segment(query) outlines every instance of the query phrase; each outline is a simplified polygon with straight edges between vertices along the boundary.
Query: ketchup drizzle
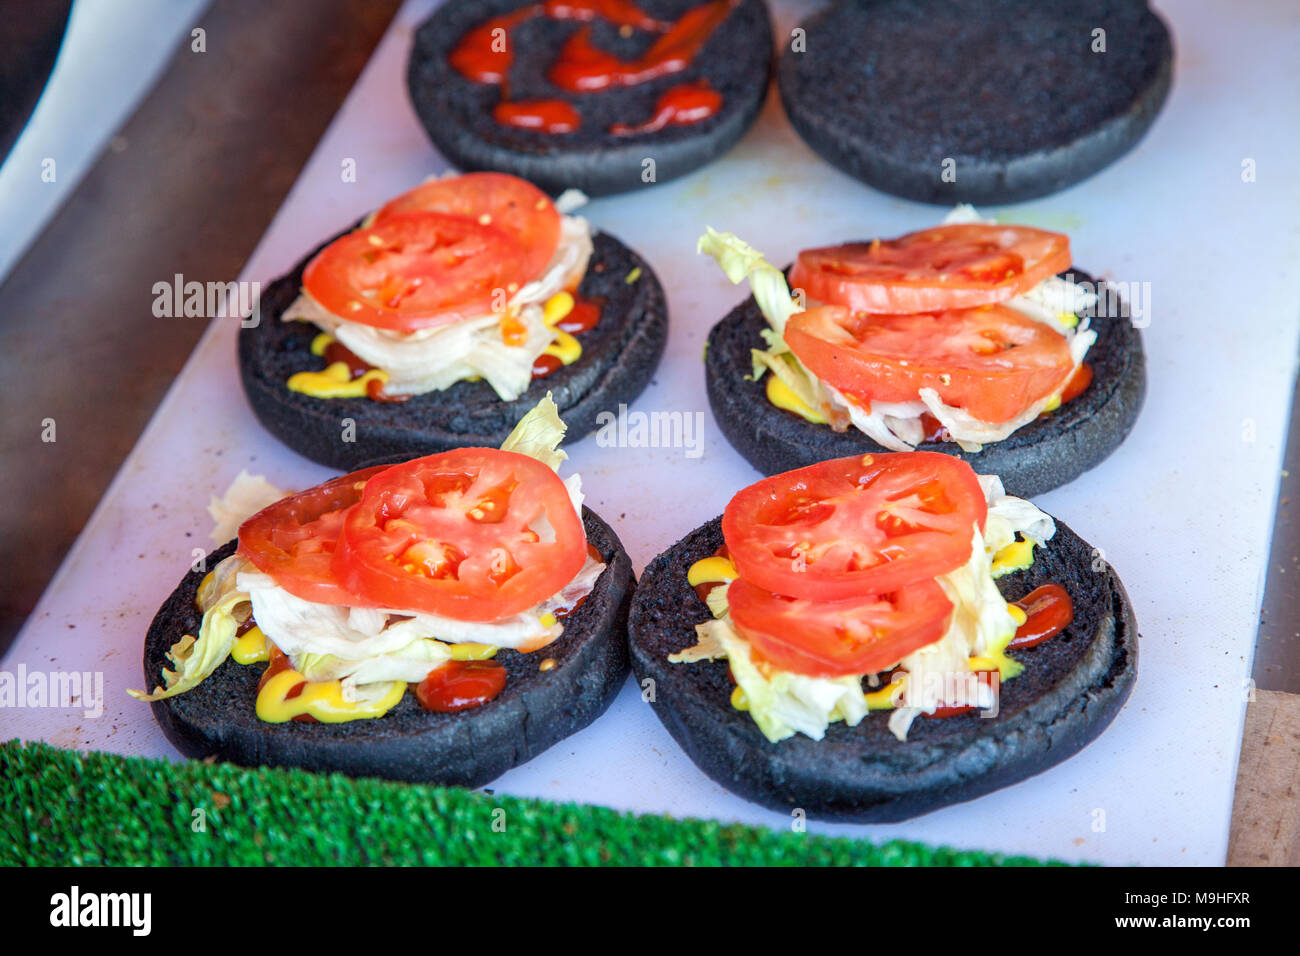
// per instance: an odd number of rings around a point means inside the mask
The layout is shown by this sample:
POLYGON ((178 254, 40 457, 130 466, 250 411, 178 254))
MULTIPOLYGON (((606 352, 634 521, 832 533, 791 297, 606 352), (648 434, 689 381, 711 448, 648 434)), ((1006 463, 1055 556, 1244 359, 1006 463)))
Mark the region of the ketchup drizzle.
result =
MULTIPOLYGON (((584 298, 574 293, 575 303, 570 313, 556 323, 555 328, 574 336, 590 330, 598 324, 604 305, 604 298, 584 298)), ((534 363, 532 370, 532 379, 537 379, 546 377, 564 367, 564 363, 555 356, 543 352, 534 363)))
POLYGON ((620 123, 612 125, 609 131, 615 135, 631 135, 656 132, 670 125, 689 125, 708 119, 718 112, 722 103, 722 96, 708 84, 707 79, 692 83, 679 84, 670 88, 658 98, 653 117, 640 125, 632 126, 620 123))
POLYGON ((1049 583, 1039 587, 1014 604, 1026 613, 1026 621, 1017 630, 1016 635, 1007 649, 1021 649, 1035 646, 1057 635, 1073 622, 1073 605, 1069 594, 1060 584, 1049 583))
MULTIPOLYGON (((487 20, 466 32, 447 57, 452 68, 471 81, 501 87, 501 100, 493 110, 494 120, 503 125, 555 134, 571 133, 581 126, 581 117, 572 104, 560 99, 511 101, 508 76, 515 57, 508 33, 522 22, 539 17, 584 24, 565 41, 547 74, 551 82, 566 93, 581 94, 641 84, 686 71, 718 26, 728 17, 741 0, 707 0, 672 22, 659 21, 639 9, 631 0, 545 0, 487 20), (657 37, 643 55, 627 60, 594 45, 591 25, 599 19, 618 27, 625 36, 632 31, 655 33, 657 37)), ((618 122, 609 129, 615 136, 657 131, 668 125, 686 125, 702 121, 716 114, 721 106, 721 95, 702 84, 684 84, 664 92, 650 121, 634 126, 618 122)))

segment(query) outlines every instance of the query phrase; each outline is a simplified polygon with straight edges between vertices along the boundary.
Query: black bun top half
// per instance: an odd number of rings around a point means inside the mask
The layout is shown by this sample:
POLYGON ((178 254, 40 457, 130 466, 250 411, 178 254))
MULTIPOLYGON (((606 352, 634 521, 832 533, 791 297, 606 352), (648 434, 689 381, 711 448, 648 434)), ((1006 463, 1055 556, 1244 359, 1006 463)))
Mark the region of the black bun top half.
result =
POLYGON ((723 541, 718 518, 686 536, 647 567, 638 586, 629 621, 630 660, 637 682, 655 681, 654 712, 699 768, 719 784, 753 802, 785 813, 801 807, 810 817, 848 822, 894 822, 983 795, 1038 773, 1078 752, 1111 722, 1130 693, 1136 677, 1138 636, 1132 609, 1116 573, 1093 557, 1093 549, 1058 521, 1056 537, 1038 550, 1033 567, 1001 578, 997 585, 1008 600, 1020 599, 1042 583, 1057 582, 1072 595, 1075 621, 1062 633, 1035 648, 1012 652, 1025 666, 1024 673, 1002 684, 997 717, 986 718, 974 713, 943 719, 916 718, 904 743, 888 730, 886 712, 872 712, 855 728, 833 723, 822 742, 798 734, 774 744, 767 740, 748 714, 734 709, 729 701, 733 689, 725 660, 674 665, 666 657, 696 643, 695 625, 710 619, 709 611, 687 582, 687 571, 692 562, 713 554, 723 541))
POLYGON ((578 336, 584 351, 578 361, 534 382, 518 399, 504 403, 486 382, 461 381, 446 390, 422 394, 400 403, 382 403, 367 398, 321 399, 288 390, 286 382, 295 373, 323 368, 323 360, 310 352, 310 344, 320 330, 311 323, 280 320, 300 291, 302 272, 319 248, 262 291, 258 326, 239 330, 238 349, 241 378, 248 399, 260 422, 282 442, 312 460, 343 470, 352 470, 367 460, 395 456, 405 459, 465 446, 498 447, 518 421, 550 391, 567 426, 566 439, 571 442, 596 429, 598 413, 632 402, 649 383, 666 345, 668 321, 665 294, 651 266, 636 253, 606 233, 594 234, 594 253, 578 292, 583 296, 605 300, 599 324, 578 336), (351 441, 345 441, 345 420, 352 420, 351 441), (638 269, 636 281, 626 281, 638 269))
MULTIPOLYGON (((1052 413, 1020 428, 1005 440, 985 445, 981 451, 968 454, 954 442, 925 443, 918 449, 944 452, 967 460, 978 473, 1000 475, 1009 494, 1031 497, 1065 484, 1101 462, 1119 446, 1133 426, 1143 402, 1146 388, 1145 358, 1140 333, 1130 321, 1128 306, 1121 301, 1113 316, 1086 312, 1099 336, 1084 360, 1092 366, 1095 378, 1085 392, 1052 413)), ((766 378, 753 382, 751 349, 766 347, 759 333, 767 324, 751 295, 713 327, 706 351, 707 391, 715 419, 726 438, 757 470, 770 475, 834 458, 887 450, 853 427, 838 433, 828 425, 815 424, 771 404, 765 396, 766 378)), ((1094 281, 1086 274, 1075 268, 1066 273, 1081 283, 1094 281)))
POLYGON ((784 51, 777 73, 781 97, 793 126, 808 144, 830 162, 876 188, 906 198, 935 203, 1007 203, 1047 195, 1096 173, 1133 147, 1156 118, 1171 84, 1173 52, 1168 28, 1143 0, 841 0, 815 14, 800 26, 806 31, 804 52, 784 51), (955 178, 943 179, 946 159, 955 178))
MULTIPOLYGON (((595 196, 644 188, 645 159, 654 159, 654 182, 663 182, 685 174, 724 153, 754 121, 763 102, 770 76, 773 41, 768 12, 762 0, 744 0, 715 31, 686 71, 633 86, 572 95, 554 86, 545 76, 562 44, 582 24, 539 18, 523 22, 509 33, 516 54, 509 77, 512 100, 561 99, 572 103, 583 117, 579 130, 561 135, 499 125, 491 114, 501 95, 498 87, 470 81, 450 66, 447 56, 466 31, 497 15, 530 5, 520 0, 460 0, 442 5, 417 31, 407 74, 412 104, 435 146, 455 164, 466 170, 492 169, 516 174, 554 192, 573 187, 595 196), (608 128, 617 123, 636 125, 653 116, 657 99, 668 87, 704 79, 722 95, 722 106, 714 116, 693 124, 628 136, 611 135, 608 128)), ((641 55, 654 40, 649 32, 623 37, 607 22, 593 24, 593 43, 625 59, 641 55)), ((703 0, 643 0, 637 5, 651 16, 672 21, 703 0)))
MULTIPOLYGON (((473 787, 483 785, 591 723, 607 709, 624 682, 627 670, 625 627, 635 581, 630 562, 615 532, 590 509, 583 509, 588 541, 601 553, 607 565, 587 599, 565 619, 564 633, 556 642, 528 655, 502 648, 494 659, 506 666, 509 680, 499 697, 478 708, 451 714, 429 713, 420 706, 410 687, 400 703, 383 717, 336 724, 291 722, 275 724, 260 721, 255 714, 256 687, 265 665, 227 661, 197 687, 181 695, 150 704, 167 738, 185 755, 198 758, 210 756, 248 766, 292 766, 316 771, 473 787), (549 657, 555 668, 541 672, 538 664, 549 657)), ((147 688, 159 685, 166 652, 184 633, 197 634, 201 618, 194 601, 204 573, 191 570, 159 610, 146 637, 143 660, 147 688)), ((233 541, 208 556, 209 568, 235 551, 233 541)))

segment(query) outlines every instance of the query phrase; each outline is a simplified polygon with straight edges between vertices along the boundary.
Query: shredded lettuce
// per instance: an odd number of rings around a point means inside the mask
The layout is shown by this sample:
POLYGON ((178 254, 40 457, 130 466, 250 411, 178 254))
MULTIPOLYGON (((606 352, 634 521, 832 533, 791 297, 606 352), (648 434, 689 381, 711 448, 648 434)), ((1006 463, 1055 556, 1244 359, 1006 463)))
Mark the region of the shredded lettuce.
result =
POLYGON ((346 660, 332 654, 316 653, 305 653, 293 658, 294 668, 310 681, 346 680, 349 685, 358 686, 394 681, 417 683, 425 678, 430 671, 453 658, 450 647, 440 640, 418 639, 395 651, 358 660, 346 660))
POLYGON ((210 533, 211 540, 217 544, 223 544, 236 536, 239 527, 247 518, 285 497, 285 492, 273 485, 263 475, 250 475, 246 470, 242 469, 220 499, 212 495, 207 510, 214 522, 214 527, 210 533))
POLYGON ((545 397, 521 419, 501 446, 501 450, 527 455, 542 462, 558 472, 560 464, 568 458, 567 454, 559 448, 568 427, 559 416, 558 408, 549 390, 545 397))
POLYGON ((779 340, 784 333, 785 325, 790 315, 803 309, 791 296, 783 273, 767 261, 763 254, 731 233, 721 233, 706 226, 706 234, 698 239, 697 252, 713 257, 733 285, 747 279, 756 302, 779 340))
POLYGON ((201 683, 228 658, 234 646, 239 622, 234 612, 238 605, 248 602, 249 596, 235 587, 235 572, 244 560, 235 554, 214 569, 212 581, 221 583, 224 589, 221 593, 205 595, 203 619, 197 639, 192 635, 185 635, 170 648, 166 656, 176 670, 163 668, 163 683, 150 694, 128 689, 129 696, 147 702, 157 701, 184 693, 201 683), (229 564, 226 573, 218 573, 229 564))
POLYGON ((761 332, 768 348, 751 350, 753 380, 758 381, 769 370, 788 387, 807 407, 816 411, 823 409, 826 399, 820 381, 806 369, 784 341, 783 335, 789 316, 802 310, 802 306, 791 294, 783 273, 768 262, 760 252, 731 233, 721 233, 706 227, 706 234, 699 239, 696 251, 712 256, 726 275, 736 285, 747 278, 755 301, 769 326, 761 332))
POLYGON ((727 620, 715 620, 698 626, 697 631, 706 631, 725 648, 732 673, 747 697, 749 714, 769 741, 776 742, 799 733, 820 741, 830 723, 843 720, 855 727, 867 714, 868 710, 859 678, 851 675, 835 679, 810 677, 770 668, 761 668, 751 659, 749 644, 736 633, 727 620))

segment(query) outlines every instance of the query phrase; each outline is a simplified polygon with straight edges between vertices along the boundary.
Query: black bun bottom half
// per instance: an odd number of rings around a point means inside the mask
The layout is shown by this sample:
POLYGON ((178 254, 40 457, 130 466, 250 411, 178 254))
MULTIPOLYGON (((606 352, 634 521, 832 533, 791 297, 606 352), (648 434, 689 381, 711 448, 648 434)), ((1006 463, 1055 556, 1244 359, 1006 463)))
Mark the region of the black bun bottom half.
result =
POLYGON ((310 344, 320 330, 312 323, 280 319, 300 293, 302 271, 319 249, 306 256, 290 273, 271 283, 259 298, 260 320, 256 326, 239 330, 238 357, 244 390, 259 421, 282 442, 312 460, 346 471, 368 460, 391 456, 410 458, 460 447, 497 447, 520 419, 550 391, 568 428, 565 436, 570 443, 597 429, 597 416, 603 411, 617 412, 620 403, 630 404, 648 385, 663 353, 669 329, 664 291, 649 263, 614 237, 599 231, 593 236, 594 252, 578 293, 605 301, 598 325, 578 336, 584 352, 577 361, 533 382, 519 398, 505 403, 485 381, 461 381, 446 389, 415 396, 404 402, 390 403, 363 398, 321 399, 288 390, 287 381, 294 373, 321 369, 324 361, 310 352, 310 344), (350 441, 344 441, 347 420, 353 422, 350 441), (641 271, 635 281, 626 281, 637 268, 641 271))
MULTIPOLYGON (((434 145, 457 166, 467 170, 498 170, 518 175, 554 192, 575 187, 594 197, 644 188, 645 159, 654 159, 654 182, 666 182, 708 163, 729 149, 757 118, 770 79, 773 39, 769 16, 763 0, 744 0, 715 31, 686 71, 632 86, 574 95, 551 85, 546 75, 561 45, 583 24, 537 18, 515 27, 509 35, 516 56, 508 78, 512 100, 561 99, 573 105, 583 117, 579 130, 559 135, 502 126, 492 116, 501 94, 497 87, 469 81, 450 66, 447 56, 466 31, 497 15, 530 5, 520 0, 462 0, 441 5, 416 33, 408 70, 408 87, 414 108, 434 145), (608 131, 614 123, 637 125, 654 115, 657 98, 670 87, 704 79, 722 96, 722 106, 714 116, 699 122, 635 135, 614 135, 608 131)), ((593 23, 593 42, 600 48, 627 59, 644 53, 654 38, 643 31, 625 39, 608 22, 593 23)), ((643 0, 637 6, 653 17, 675 19, 702 0, 643 0)))
MULTIPOLYGON (((525 654, 502 648, 494 658, 508 669, 507 685, 497 698, 478 708, 446 715, 423 710, 410 687, 400 703, 383 717, 338 724, 291 722, 273 724, 258 720, 255 711, 256 688, 265 664, 241 665, 229 659, 195 689, 150 705, 167 738, 187 757, 214 757, 247 766, 288 766, 323 772, 472 787, 483 785, 590 724, 607 709, 624 683, 628 667, 625 629, 635 582, 630 561, 614 531, 589 509, 583 511, 589 542, 601 552, 607 565, 589 596, 566 620, 562 637, 541 650, 525 654), (555 668, 541 672, 538 664, 549 657, 555 668)), ((197 634, 201 619, 194 600, 204 574, 191 571, 155 615, 145 642, 143 664, 148 689, 159 684, 167 650, 185 633, 197 634)), ((233 541, 209 555, 209 568, 235 551, 233 541)))
POLYGON ((1138 632, 1132 608, 1117 575, 1107 566, 1093 572, 1092 548, 1058 521, 1056 536, 1037 552, 1033 567, 1001 578, 998 586, 1007 599, 1019 599, 1041 584, 1054 581, 1065 587, 1074 601, 1075 621, 1062 633, 1037 647, 1012 654, 1026 665, 1023 674, 1002 684, 997 717, 983 718, 974 713, 943 719, 916 718, 904 743, 887 729, 887 712, 872 712, 855 728, 833 723, 821 742, 799 734, 777 743, 768 742, 748 714, 730 707, 732 689, 726 660, 674 665, 666 657, 696 643, 695 626, 711 616, 686 579, 692 562, 713 554, 723 541, 718 518, 691 533, 648 565, 638 585, 629 621, 630 660, 637 682, 655 681, 654 711, 690 757, 715 782, 749 800, 778 811, 804 810, 809 817, 846 822, 895 822, 983 795, 1038 773, 1075 754, 1104 730, 1128 698, 1136 677, 1138 632))
MULTIPOLYGON (((954 442, 923 443, 917 449, 943 452, 966 460, 980 474, 999 474, 1008 493, 1030 498, 1065 484, 1101 462, 1119 446, 1130 431, 1141 408, 1146 390, 1145 357, 1139 330, 1130 322, 1128 306, 1120 301, 1116 316, 1086 313, 1099 336, 1084 360, 1093 367, 1094 378, 1086 391, 1050 414, 1024 425, 1003 441, 987 444, 978 452, 965 452, 954 442)), ((766 379, 752 380, 751 349, 766 347, 760 333, 767 325, 752 296, 732 310, 710 331, 706 355, 707 392, 715 420, 731 444, 759 471, 771 475, 834 458, 887 450, 854 427, 838 433, 828 425, 813 423, 771 404, 766 398, 766 379)), ((1086 274, 1074 268, 1065 274, 1080 282, 1094 281, 1086 274)))
POLYGON ((1173 52, 1168 28, 1143 0, 841 0, 805 21, 806 52, 784 51, 778 69, 778 88, 791 123, 808 145, 830 162, 877 189, 909 199, 937 203, 1010 203, 1050 194, 1094 174, 1130 150, 1147 131, 1162 106, 1171 83, 1173 52), (1105 52, 1094 52, 1095 30, 1104 30, 1105 52), (946 159, 954 175, 943 179, 946 159))

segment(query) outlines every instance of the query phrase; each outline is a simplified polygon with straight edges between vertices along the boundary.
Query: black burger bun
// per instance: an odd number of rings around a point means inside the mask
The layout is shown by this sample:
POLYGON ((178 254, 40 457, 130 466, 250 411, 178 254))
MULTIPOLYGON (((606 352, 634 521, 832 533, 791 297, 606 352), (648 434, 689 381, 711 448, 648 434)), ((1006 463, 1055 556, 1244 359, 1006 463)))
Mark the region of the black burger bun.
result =
MULTIPOLYGON (((264 723, 255 714, 257 686, 265 664, 240 665, 230 658, 194 689, 150 705, 167 738, 187 757, 214 757, 247 766, 291 766, 315 771, 472 787, 481 786, 587 726, 606 710, 625 681, 628 666, 625 629, 635 582, 630 561, 616 534, 599 516, 584 507, 583 518, 590 544, 600 551, 607 565, 587 598, 565 619, 562 637, 541 650, 525 654, 502 648, 494 658, 508 669, 507 685, 498 697, 480 707, 455 713, 432 713, 421 708, 411 686, 399 704, 382 717, 341 723, 264 723), (553 659, 553 669, 540 670, 540 662, 553 659)), ((159 685, 168 649, 185 634, 198 634, 201 616, 194 602, 204 573, 191 570, 158 611, 146 636, 143 659, 146 687, 159 685)), ((235 551, 233 540, 207 557, 209 568, 235 551)))
MULTIPOLYGON (((917 449, 944 452, 966 460, 980 474, 999 474, 1008 493, 1029 498, 1068 483, 1108 457, 1130 432, 1142 406, 1146 389, 1146 364, 1140 331, 1131 323, 1128 304, 1118 298, 1109 306, 1104 295, 1096 308, 1083 312, 1099 335, 1084 360, 1093 368, 1093 381, 1083 393, 1055 411, 1021 427, 1002 441, 987 444, 978 452, 965 452, 954 442, 925 443, 917 449)), ((715 325, 709 335, 706 356, 707 393, 715 419, 730 443, 759 471, 771 475, 834 458, 888 450, 852 426, 842 433, 774 406, 766 397, 766 379, 753 381, 751 349, 767 347, 759 333, 767 324, 751 296, 715 325)), ((1095 282, 1090 275, 1074 268, 1063 274, 1078 282, 1095 282)))
MULTIPOLYGON (((470 81, 451 66, 447 56, 467 31, 494 17, 529 5, 521 0, 460 0, 441 5, 416 33, 408 70, 408 86, 413 106, 434 145, 455 164, 465 170, 496 170, 518 175, 554 192, 573 187, 593 196, 624 192, 676 178, 713 160, 730 148, 753 123, 762 105, 770 78, 773 40, 768 12, 762 0, 742 0, 716 29, 686 70, 636 85, 579 94, 566 93, 547 80, 547 72, 562 44, 584 24, 536 17, 516 26, 508 36, 515 55, 509 75, 510 95, 513 100, 562 99, 574 106, 582 117, 580 128, 564 135, 503 126, 494 119, 493 110, 501 97, 499 87, 470 81), (657 98, 671 86, 705 80, 723 97, 719 112, 700 122, 632 135, 610 133, 613 124, 637 125, 653 117, 657 98), (654 159, 652 178, 645 160, 654 159)), ((599 20, 591 25, 596 46, 627 59, 644 53, 655 37, 643 30, 624 38, 613 25, 599 20)), ((702 0, 643 0, 638 6, 654 18, 675 20, 702 0)))
POLYGON ((806 143, 826 160, 877 189, 909 199, 935 203, 1011 203, 1051 194, 1098 172, 1135 146, 1153 122, 1169 92, 1174 54, 1168 27, 1142 0, 843 0, 814 13, 803 25, 802 53, 787 45, 777 70, 780 94, 791 123, 806 143))
POLYGON ((749 715, 730 706, 731 685, 726 660, 676 664, 668 656, 696 643, 695 625, 711 618, 686 578, 691 563, 712 554, 723 542, 719 518, 693 531, 650 564, 640 578, 629 621, 631 665, 639 684, 654 687, 653 710, 693 761, 715 782, 753 802, 784 813, 801 808, 809 817, 846 822, 896 822, 982 795, 1037 774, 1075 754, 1107 727, 1128 697, 1136 678, 1138 635, 1132 607, 1116 573, 1094 556, 1093 549, 1059 521, 1055 537, 1037 551, 1032 567, 1000 578, 997 585, 1008 600, 1019 599, 1041 584, 1055 582, 1067 589, 1074 603, 1074 622, 1063 632, 1034 648, 1011 653, 1026 666, 1023 673, 1001 685, 998 716, 985 719, 975 712, 943 719, 916 718, 904 743, 889 731, 885 712, 872 712, 854 728, 835 722, 820 742, 799 734, 776 743, 769 742, 749 715))
POLYGON ((414 396, 402 403, 385 403, 366 398, 321 399, 289 390, 287 380, 297 372, 321 370, 324 361, 310 352, 311 341, 320 331, 313 323, 280 319, 300 293, 302 271, 319 249, 308 255, 288 274, 269 284, 259 299, 258 324, 239 329, 238 357, 244 390, 259 421, 287 446, 315 461, 347 472, 367 460, 393 456, 407 459, 460 447, 497 447, 503 442, 518 421, 550 391, 568 428, 567 439, 572 442, 597 429, 597 415, 631 403, 649 383, 667 344, 668 320, 665 294, 650 264, 609 234, 598 232, 593 235, 594 252, 579 289, 580 296, 604 300, 598 325, 578 336, 584 350, 577 361, 537 380, 514 401, 504 402, 485 381, 459 381, 448 389, 414 396))

